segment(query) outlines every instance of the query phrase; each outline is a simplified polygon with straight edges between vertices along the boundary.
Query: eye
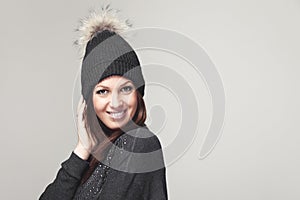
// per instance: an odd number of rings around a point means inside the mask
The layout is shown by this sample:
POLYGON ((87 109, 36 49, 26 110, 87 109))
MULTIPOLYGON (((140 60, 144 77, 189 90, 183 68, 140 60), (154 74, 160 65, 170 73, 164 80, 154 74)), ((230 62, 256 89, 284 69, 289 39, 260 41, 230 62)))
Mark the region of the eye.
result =
POLYGON ((108 90, 104 89, 99 89, 101 90, 97 90, 96 93, 97 94, 104 95, 108 93, 108 90))
POLYGON ((130 93, 133 89, 133 87, 131 86, 126 86, 122 88, 121 87, 121 92, 128 93, 130 93))

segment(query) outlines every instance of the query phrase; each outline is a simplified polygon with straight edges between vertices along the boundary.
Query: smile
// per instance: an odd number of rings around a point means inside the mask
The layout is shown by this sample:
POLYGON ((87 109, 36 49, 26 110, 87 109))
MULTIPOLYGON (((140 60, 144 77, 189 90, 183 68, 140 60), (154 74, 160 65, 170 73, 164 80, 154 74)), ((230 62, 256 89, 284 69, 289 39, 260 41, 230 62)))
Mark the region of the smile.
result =
POLYGON ((126 113, 127 110, 122 110, 124 111, 116 112, 107 112, 110 116, 111 118, 116 119, 120 119, 124 117, 126 113))

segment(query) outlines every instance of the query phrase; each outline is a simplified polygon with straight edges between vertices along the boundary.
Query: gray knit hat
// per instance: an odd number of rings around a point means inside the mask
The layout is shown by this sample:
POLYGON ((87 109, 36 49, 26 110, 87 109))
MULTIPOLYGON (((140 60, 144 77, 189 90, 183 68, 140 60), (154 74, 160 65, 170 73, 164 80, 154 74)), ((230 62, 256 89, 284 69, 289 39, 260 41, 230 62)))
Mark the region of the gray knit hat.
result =
POLYGON ((81 78, 82 94, 85 100, 87 101, 88 96, 97 83, 108 77, 115 75, 122 76, 132 81, 140 94, 144 96, 145 83, 141 69, 139 60, 134 50, 120 34, 130 26, 129 21, 121 22, 116 16, 116 12, 107 6, 101 12, 97 13, 93 11, 90 16, 82 20, 81 21, 81 25, 78 29, 81 33, 80 39, 76 41, 76 44, 80 45, 84 52, 81 70, 81 78))

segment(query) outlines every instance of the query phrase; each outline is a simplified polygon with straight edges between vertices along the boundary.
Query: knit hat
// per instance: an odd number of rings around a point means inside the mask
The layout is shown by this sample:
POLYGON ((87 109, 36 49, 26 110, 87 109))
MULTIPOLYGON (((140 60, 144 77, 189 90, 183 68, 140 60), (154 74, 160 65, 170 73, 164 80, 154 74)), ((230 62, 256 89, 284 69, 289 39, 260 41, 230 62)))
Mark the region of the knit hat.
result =
POLYGON ((87 100, 88 96, 95 86, 98 83, 104 79, 111 76, 116 75, 122 76, 132 81, 140 94, 144 97, 144 92, 145 84, 139 60, 134 50, 121 35, 122 32, 127 29, 130 25, 128 21, 122 22, 116 16, 116 11, 108 7, 102 8, 102 12, 98 13, 92 11, 90 16, 82 20, 81 21, 81 26, 77 29, 81 34, 80 39, 76 41, 76 44, 80 45, 82 50, 85 52, 82 60, 81 75, 82 94, 85 100, 87 100))

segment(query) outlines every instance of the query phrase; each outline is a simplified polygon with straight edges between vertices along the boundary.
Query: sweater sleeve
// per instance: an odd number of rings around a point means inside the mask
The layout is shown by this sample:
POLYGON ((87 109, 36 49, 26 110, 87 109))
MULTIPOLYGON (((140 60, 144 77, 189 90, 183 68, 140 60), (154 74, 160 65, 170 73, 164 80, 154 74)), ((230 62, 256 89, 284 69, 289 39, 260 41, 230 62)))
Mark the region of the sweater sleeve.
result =
POLYGON ((133 199, 138 200, 168 200, 167 188, 165 172, 166 172, 166 168, 163 168, 152 172, 136 174, 134 178, 134 183, 136 186, 132 188, 140 188, 134 192, 128 192, 127 191, 125 200, 129 199, 131 200, 133 199))
POLYGON ((89 162, 84 160, 83 160, 79 157, 73 152, 72 152, 69 158, 61 164, 61 168, 59 170, 54 181, 47 186, 45 190, 41 195, 39 199, 40 200, 71 200, 73 197, 80 183, 81 179, 82 176, 89 166, 89 162))
POLYGON ((166 169, 164 162, 164 158, 161 144, 157 136, 148 129, 144 129, 136 133, 136 137, 132 140, 134 144, 132 145, 134 154, 130 154, 128 158, 128 164, 126 164, 128 171, 130 171, 133 169, 139 172, 146 171, 142 173, 135 173, 132 184, 137 190, 134 191, 128 190, 127 194, 125 199, 144 200, 167 200, 168 198, 167 190, 166 169))
POLYGON ((143 191, 143 200, 167 200, 168 198, 167 190, 166 175, 166 168, 162 168, 154 172, 149 173, 148 176, 150 176, 150 177, 146 183, 144 188, 143 191))

